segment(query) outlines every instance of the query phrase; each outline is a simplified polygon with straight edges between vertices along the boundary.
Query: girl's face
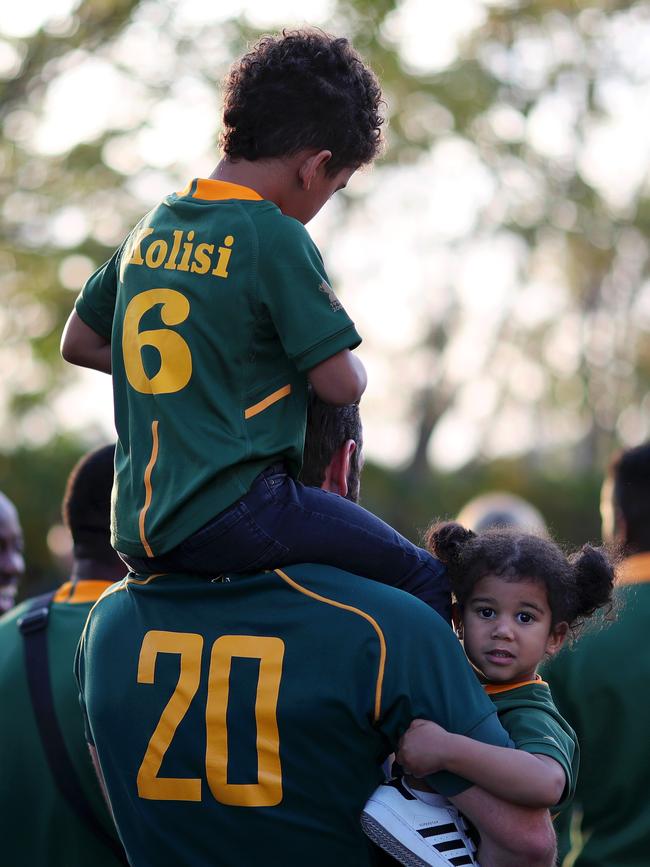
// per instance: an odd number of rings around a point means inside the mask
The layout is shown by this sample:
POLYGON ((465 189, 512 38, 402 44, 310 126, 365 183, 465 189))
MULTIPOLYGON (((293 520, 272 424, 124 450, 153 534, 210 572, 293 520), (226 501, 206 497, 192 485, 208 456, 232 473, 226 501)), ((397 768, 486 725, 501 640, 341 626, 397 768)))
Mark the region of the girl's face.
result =
POLYGON ((554 655, 561 647, 568 629, 566 622, 558 624, 551 630, 551 613, 544 584, 531 579, 508 581, 496 576, 486 576, 477 582, 464 607, 461 634, 467 656, 488 681, 505 684, 534 679, 538 665, 546 655, 554 655))

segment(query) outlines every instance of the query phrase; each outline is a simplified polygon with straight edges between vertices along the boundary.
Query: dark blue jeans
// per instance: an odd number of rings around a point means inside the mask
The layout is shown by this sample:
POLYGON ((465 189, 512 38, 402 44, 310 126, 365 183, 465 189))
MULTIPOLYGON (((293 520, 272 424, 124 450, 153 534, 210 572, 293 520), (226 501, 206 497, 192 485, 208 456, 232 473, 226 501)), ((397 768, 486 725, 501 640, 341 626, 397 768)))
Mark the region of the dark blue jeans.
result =
POLYGON ((384 522, 360 506, 336 494, 303 485, 289 476, 282 464, 274 464, 258 476, 247 494, 169 552, 152 558, 139 558, 121 555, 128 566, 138 573, 169 572, 188 572, 211 575, 227 572, 248 572, 306 562, 325 563, 408 591, 431 606, 449 622, 450 618, 450 587, 444 566, 426 551, 414 545, 384 522))

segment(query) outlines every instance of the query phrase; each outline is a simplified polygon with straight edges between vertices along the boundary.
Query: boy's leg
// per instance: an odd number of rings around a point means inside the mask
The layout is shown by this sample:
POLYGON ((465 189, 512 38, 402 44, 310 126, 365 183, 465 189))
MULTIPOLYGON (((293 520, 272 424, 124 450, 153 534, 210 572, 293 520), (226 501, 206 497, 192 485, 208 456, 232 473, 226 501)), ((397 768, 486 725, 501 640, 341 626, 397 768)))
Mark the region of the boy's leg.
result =
MULTIPOLYGON (((295 481, 283 471, 266 474, 262 484, 256 484, 242 500, 256 523, 265 534, 287 549, 284 564, 307 562, 326 563, 405 590, 420 598, 440 613, 446 620, 450 621, 450 587, 444 566, 427 552, 413 544, 376 516, 354 503, 336 494, 303 485, 295 481)), ((283 563, 267 561, 257 565, 269 568, 283 563)))
POLYGON ((123 558, 137 572, 184 571, 213 575, 229 571, 252 571, 303 562, 326 563, 408 591, 430 605, 450 622, 450 589, 444 566, 424 550, 414 545, 370 512, 338 495, 302 485, 291 478, 281 465, 274 465, 259 475, 248 493, 172 551, 152 559, 123 558))

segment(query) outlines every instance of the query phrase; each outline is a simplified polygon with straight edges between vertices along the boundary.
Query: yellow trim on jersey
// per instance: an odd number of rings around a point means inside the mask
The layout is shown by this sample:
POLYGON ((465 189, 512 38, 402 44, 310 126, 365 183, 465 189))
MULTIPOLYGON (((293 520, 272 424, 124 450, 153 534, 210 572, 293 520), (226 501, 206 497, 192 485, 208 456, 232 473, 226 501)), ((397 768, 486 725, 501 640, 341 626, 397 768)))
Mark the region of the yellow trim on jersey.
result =
MULTIPOLYGON (((169 573, 156 573, 149 576, 145 579, 136 579, 129 574, 116 583, 109 583, 90 610, 80 638, 80 643, 84 640, 85 634, 92 615, 98 604, 104 599, 116 592, 122 591, 127 589, 127 585, 131 583, 139 585, 144 585, 153 580, 169 573)), ((89 582, 92 583, 101 583, 99 582, 89 582)))
POLYGON ((291 394, 292 388, 290 384, 287 384, 274 392, 256 404, 249 407, 244 411, 244 418, 249 419, 263 411, 276 402, 291 394))
POLYGON ((646 552, 633 555, 627 558, 616 568, 617 582, 617 586, 623 586, 650 582, 650 553, 646 552))
MULTIPOLYGON (((214 201, 234 199, 243 200, 262 200, 262 196, 252 189, 248 187, 234 183, 213 179, 208 179, 198 178, 196 181, 196 188, 191 198, 214 201)), ((187 189, 180 195, 187 195, 191 186, 192 181, 187 189)))
POLYGON ((139 516, 139 529, 141 542, 148 556, 153 558, 153 552, 147 540, 145 532, 145 521, 146 515, 151 503, 152 497, 151 475, 158 456, 159 441, 158 440, 158 420, 152 421, 152 449, 150 459, 144 473, 145 501, 139 516))
POLYGON ((193 184, 195 179, 191 179, 184 188, 176 193, 179 197, 185 197, 189 195, 193 184))
POLYGON ((130 574, 126 576, 124 590, 128 584, 145 585, 158 578, 169 573, 155 573, 150 575, 145 579, 139 579, 134 577, 130 574))
POLYGON ((104 591, 110 587, 115 582, 99 580, 80 580, 78 581, 68 581, 61 585, 56 592, 53 598, 53 602, 62 603, 80 604, 97 601, 104 591))
POLYGON ((534 679, 504 684, 484 684, 484 690, 488 695, 500 693, 516 689, 531 684, 548 685, 538 674, 534 679))
POLYGON ((320 595, 300 585, 280 569, 275 569, 274 572, 293 588, 306 595, 326 604, 357 614, 369 622, 376 632, 379 640, 380 648, 380 657, 375 696, 374 721, 378 723, 381 712, 381 699, 386 658, 386 642, 381 628, 372 616, 357 608, 320 595))
POLYGON ((94 611, 101 601, 116 592, 126 589, 126 577, 115 584, 110 584, 95 602, 89 612, 80 637, 80 645, 84 642, 87 629, 94 611))

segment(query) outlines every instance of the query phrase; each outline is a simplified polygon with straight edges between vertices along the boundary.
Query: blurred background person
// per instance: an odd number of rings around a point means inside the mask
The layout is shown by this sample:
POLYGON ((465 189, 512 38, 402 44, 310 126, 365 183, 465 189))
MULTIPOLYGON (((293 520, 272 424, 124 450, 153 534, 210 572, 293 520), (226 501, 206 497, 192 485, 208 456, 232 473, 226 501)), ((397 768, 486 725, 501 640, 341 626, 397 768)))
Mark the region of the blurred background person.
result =
POLYGON ((541 673, 551 688, 557 707, 575 729, 581 747, 581 762, 574 804, 568 815, 557 818, 564 867, 631 867, 650 863, 650 762, 648 758, 648 733, 650 729, 650 700, 647 689, 650 678, 650 655, 646 646, 650 624, 650 442, 614 456, 602 489, 601 510, 604 541, 619 546, 624 557, 618 569, 617 608, 615 621, 583 637, 573 649, 565 649, 541 673))
POLYGON ((4 614, 13 607, 18 589, 19 581, 25 572, 25 565, 23 555, 23 534, 18 514, 14 504, 0 491, 0 615, 4 614))
POLYGON ((496 491, 486 493, 475 497, 463 506, 456 519, 461 525, 478 533, 491 529, 509 527, 542 536, 548 536, 546 523, 540 511, 530 503, 519 496, 508 492, 496 491))
POLYGON ((53 592, 22 603, 0 619, 0 784, 0 815, 2 819, 2 863, 16 867, 89 867, 115 867, 126 862, 91 764, 86 745, 73 670, 74 653, 89 610, 105 589, 125 574, 125 567, 109 543, 110 496, 113 479, 114 445, 91 452, 77 464, 70 475, 62 505, 63 520, 73 539, 73 562, 69 580, 53 592))

